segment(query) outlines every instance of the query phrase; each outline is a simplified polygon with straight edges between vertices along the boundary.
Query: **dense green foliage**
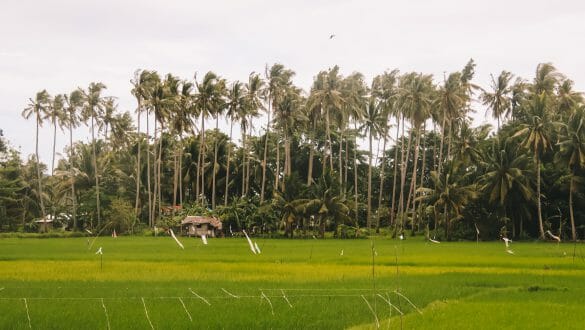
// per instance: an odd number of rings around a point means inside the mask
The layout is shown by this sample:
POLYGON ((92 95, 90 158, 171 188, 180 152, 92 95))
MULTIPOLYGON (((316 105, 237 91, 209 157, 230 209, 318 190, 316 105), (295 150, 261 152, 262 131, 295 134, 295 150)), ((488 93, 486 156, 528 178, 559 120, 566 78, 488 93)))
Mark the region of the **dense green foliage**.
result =
POLYGON ((373 230, 395 237, 403 233, 421 234, 444 239, 476 239, 476 228, 483 240, 506 236, 517 238, 550 238, 553 234, 571 240, 585 237, 585 212, 576 206, 585 202, 583 179, 585 171, 585 150, 584 107, 582 95, 572 89, 572 82, 549 64, 540 64, 530 82, 504 71, 484 89, 473 82, 475 64, 471 60, 461 71, 453 72, 436 82, 431 75, 390 71, 375 77, 369 86, 359 72, 343 77, 337 67, 317 73, 309 92, 293 85, 294 72, 277 63, 267 68, 263 77, 253 72, 247 82, 228 82, 212 71, 192 81, 139 69, 132 80, 132 94, 137 99, 136 119, 117 110, 115 98, 104 96, 107 90, 101 82, 65 95, 50 96, 45 90, 36 94, 22 115, 36 121, 37 128, 46 123, 69 132, 70 140, 63 158, 49 167, 37 162, 38 154, 22 163, 17 153, 2 143, 0 162, 0 231, 36 231, 34 220, 45 217, 55 218, 53 228, 103 230, 115 227, 121 232, 141 231, 147 227, 176 225, 183 214, 208 213, 219 216, 235 231, 244 228, 269 235, 306 236, 332 234, 343 237, 364 235, 373 230), (497 120, 497 126, 471 127, 471 114, 483 108, 497 120), (90 142, 73 141, 70 133, 82 124, 89 127, 90 142), (229 132, 220 131, 219 122, 225 119, 229 132), (241 137, 234 136, 234 126, 238 127, 241 137))
POLYGON ((0 239, 0 328, 20 329, 29 328, 38 329, 82 328, 87 329, 150 328, 149 321, 155 329, 216 328, 235 329, 312 329, 360 327, 375 327, 374 312, 383 328, 550 328, 577 329, 582 327, 582 299, 585 289, 582 279, 585 274, 584 248, 580 244, 512 243, 514 255, 507 253, 502 242, 461 242, 434 244, 419 238, 400 241, 386 239, 364 240, 277 240, 252 237, 263 251, 258 255, 252 254, 244 238, 210 239, 207 246, 198 239, 180 238, 186 249, 180 249, 169 236, 149 237, 120 237, 116 239, 107 236, 96 238, 40 239, 0 239), (100 246, 104 255, 94 254, 100 246))

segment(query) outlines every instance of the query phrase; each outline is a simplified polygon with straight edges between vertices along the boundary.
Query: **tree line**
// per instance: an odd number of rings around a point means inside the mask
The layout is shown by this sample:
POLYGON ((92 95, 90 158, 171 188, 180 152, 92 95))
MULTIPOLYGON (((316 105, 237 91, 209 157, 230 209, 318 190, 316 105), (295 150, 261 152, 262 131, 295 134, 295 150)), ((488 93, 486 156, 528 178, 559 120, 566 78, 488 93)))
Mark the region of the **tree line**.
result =
POLYGON ((475 65, 472 59, 464 67, 437 80, 432 75, 415 72, 385 71, 368 83, 360 72, 343 76, 337 66, 317 73, 308 92, 293 84, 294 71, 280 64, 265 67, 264 74, 252 72, 245 82, 227 80, 212 72, 190 80, 139 69, 131 80, 131 92, 137 102, 134 114, 119 111, 114 97, 106 96, 106 85, 97 82, 69 93, 51 96, 45 89, 35 94, 21 115, 36 122, 36 153, 23 162, 19 154, 3 140, 0 161, 0 230, 32 230, 32 220, 51 216, 69 230, 112 228, 129 232, 161 226, 176 226, 184 214, 211 214, 221 218, 227 231, 249 228, 273 235, 324 235, 327 231, 338 237, 380 233, 393 236, 418 233, 444 239, 473 239, 478 231, 485 240, 499 236, 545 238, 546 231, 574 240, 585 235, 585 213, 574 206, 584 200, 585 147, 584 106, 582 94, 573 90, 573 82, 548 63, 539 64, 532 80, 524 79, 506 71, 492 77, 490 86, 481 87, 473 82, 475 65), (38 129, 47 122, 53 130, 53 155, 50 166, 38 162, 38 129), (68 132, 69 142, 62 159, 55 164, 55 141, 58 129, 68 132), (486 110, 498 124, 472 127, 472 117, 478 107, 486 110), (73 131, 85 124, 92 139, 88 142, 73 141, 73 131), (220 131, 220 121, 226 121, 229 132, 220 131), (233 126, 239 127, 240 137, 233 136, 233 126))

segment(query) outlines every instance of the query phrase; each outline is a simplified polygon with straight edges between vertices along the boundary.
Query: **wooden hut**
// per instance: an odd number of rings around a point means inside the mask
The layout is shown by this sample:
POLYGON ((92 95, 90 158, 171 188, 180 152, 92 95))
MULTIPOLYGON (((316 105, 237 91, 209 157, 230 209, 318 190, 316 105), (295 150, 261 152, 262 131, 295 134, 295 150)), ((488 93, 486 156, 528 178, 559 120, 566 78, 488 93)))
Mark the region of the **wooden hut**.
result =
POLYGON ((53 226, 53 220, 51 216, 49 215, 48 214, 45 218, 37 220, 35 222, 38 226, 38 231, 41 232, 46 232, 52 230, 53 226))
POLYGON ((199 216, 188 216, 181 222, 182 230, 184 235, 201 237, 199 236, 205 235, 208 237, 216 237, 221 235, 222 225, 221 221, 215 217, 199 216))

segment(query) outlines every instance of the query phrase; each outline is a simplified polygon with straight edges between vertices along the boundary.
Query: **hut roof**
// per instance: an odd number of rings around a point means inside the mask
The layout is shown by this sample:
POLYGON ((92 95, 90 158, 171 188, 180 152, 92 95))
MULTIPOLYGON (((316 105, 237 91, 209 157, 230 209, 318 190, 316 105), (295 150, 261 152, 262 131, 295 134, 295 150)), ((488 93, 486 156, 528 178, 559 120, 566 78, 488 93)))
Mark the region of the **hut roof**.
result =
POLYGON ((47 219, 42 219, 36 220, 33 222, 38 223, 52 223, 53 221, 54 220, 49 218, 47 219))
POLYGON ((187 216, 181 223, 182 225, 189 224, 210 224, 216 228, 220 230, 222 229, 222 222, 218 219, 214 217, 198 216, 187 216))

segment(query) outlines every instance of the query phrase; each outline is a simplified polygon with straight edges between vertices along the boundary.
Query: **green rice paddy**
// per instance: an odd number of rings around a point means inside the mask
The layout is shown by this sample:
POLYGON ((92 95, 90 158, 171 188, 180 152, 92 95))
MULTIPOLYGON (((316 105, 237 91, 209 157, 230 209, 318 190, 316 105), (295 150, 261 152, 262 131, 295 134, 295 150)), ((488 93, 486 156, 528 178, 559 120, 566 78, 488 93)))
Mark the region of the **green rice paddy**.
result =
POLYGON ((302 329, 382 328, 387 329, 461 329, 465 328, 506 329, 548 329, 554 327, 581 329, 585 328, 585 245, 565 243, 512 243, 513 254, 507 253, 503 242, 476 243, 464 242, 433 244, 416 238, 400 241, 377 238, 373 240, 283 240, 255 239, 263 253, 254 256, 245 239, 210 239, 208 246, 193 238, 180 238, 186 249, 182 249, 169 237, 100 237, 93 242, 85 238, 53 239, 0 239, 0 329, 302 329), (94 254, 100 246, 104 255, 94 254))

